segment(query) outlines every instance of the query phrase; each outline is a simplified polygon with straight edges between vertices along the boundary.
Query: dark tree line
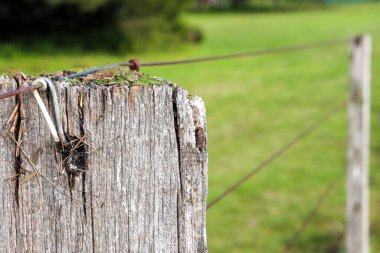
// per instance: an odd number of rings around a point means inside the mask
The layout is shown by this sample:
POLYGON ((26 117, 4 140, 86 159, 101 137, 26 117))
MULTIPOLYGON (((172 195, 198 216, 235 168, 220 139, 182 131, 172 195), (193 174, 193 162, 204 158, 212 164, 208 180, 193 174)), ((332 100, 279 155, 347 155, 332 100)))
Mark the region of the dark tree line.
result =
POLYGON ((308 3, 313 4, 323 4, 328 0, 197 0, 198 5, 201 6, 222 7, 232 9, 240 9, 250 7, 248 6, 264 5, 269 6, 267 5, 277 6, 286 3, 286 4, 290 3, 295 5, 300 4, 308 3))
POLYGON ((139 50, 152 45, 163 46, 167 43, 188 39, 191 35, 189 31, 178 19, 178 15, 187 5, 190 0, 62 0, 0 0, 0 28, 2 32, 1 41, 9 41, 13 40, 26 42, 24 44, 35 41, 39 42, 45 39, 52 41, 56 44, 69 45, 79 44, 89 49, 100 48, 115 50, 139 50))

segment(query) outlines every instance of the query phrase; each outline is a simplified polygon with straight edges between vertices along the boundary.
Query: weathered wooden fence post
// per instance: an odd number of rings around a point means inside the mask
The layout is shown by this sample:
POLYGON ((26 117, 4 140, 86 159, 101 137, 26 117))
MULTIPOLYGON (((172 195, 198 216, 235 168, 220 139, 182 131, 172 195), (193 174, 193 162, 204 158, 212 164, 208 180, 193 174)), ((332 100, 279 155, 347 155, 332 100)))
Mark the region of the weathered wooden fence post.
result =
MULTIPOLYGON (((23 105, 18 108, 17 115, 25 115, 24 119, 15 116, 6 127, 9 116, 13 113, 17 101, 16 97, 0 100, 0 122, 1 126, 0 147, 0 252, 207 252, 205 223, 206 213, 207 175, 206 121, 204 104, 200 98, 189 96, 186 91, 166 81, 137 73, 117 70, 110 73, 98 73, 79 79, 55 82, 61 106, 63 127, 68 143, 64 148, 54 143, 44 120, 31 93, 23 93, 23 105), (16 128, 13 135, 22 137, 20 159, 15 156, 17 146, 8 131, 14 120, 16 128), (63 167, 64 173, 58 173, 63 167), (40 205, 41 198, 45 202, 40 205)), ((0 75, 0 92, 10 91, 22 85, 11 77, 0 75)), ((45 104, 49 109, 50 115, 54 115, 51 97, 47 92, 40 92, 45 104)))
POLYGON ((362 36, 358 36, 352 40, 351 44, 350 55, 351 62, 350 67, 350 81, 348 111, 349 121, 348 163, 347 192, 347 224, 346 241, 348 253, 369 253, 369 156, 369 143, 370 121, 370 79, 371 57, 371 38, 368 34, 362 36))

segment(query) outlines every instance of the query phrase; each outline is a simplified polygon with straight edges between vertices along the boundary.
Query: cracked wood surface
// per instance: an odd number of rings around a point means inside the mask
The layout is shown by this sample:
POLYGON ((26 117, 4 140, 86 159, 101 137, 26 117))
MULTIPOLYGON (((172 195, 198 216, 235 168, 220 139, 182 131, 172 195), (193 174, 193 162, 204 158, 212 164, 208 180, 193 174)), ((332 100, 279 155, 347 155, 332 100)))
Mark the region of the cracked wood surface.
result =
MULTIPOLYGON (((3 252, 9 252, 7 251, 15 252, 16 244, 15 217, 14 211, 16 207, 15 194, 15 183, 10 178, 16 174, 14 169, 15 165, 15 144, 9 139, 6 136, 3 129, 16 104, 14 99, 8 99, 0 101, 0 178, 0 234, 0 251, 3 252)), ((4 76, 0 76, 0 94, 17 88, 16 82, 11 78, 4 76)))
MULTIPOLYGON (((145 86, 74 86, 67 82, 56 83, 60 101, 65 134, 73 138, 85 135, 86 144, 77 159, 83 165, 85 170, 76 172, 74 176, 59 173, 60 148, 53 143, 51 135, 31 93, 24 93, 26 116, 22 147, 39 169, 59 190, 42 177, 42 194, 36 177, 32 177, 33 169, 26 157, 22 154, 22 166, 28 171, 16 180, 2 180, 16 174, 15 155, 16 144, 9 137, 0 138, 0 185, 0 213, 1 217, 0 252, 207 252, 205 220, 206 216, 207 170, 206 121, 204 104, 200 98, 188 96, 185 90, 173 87, 166 82, 161 85, 145 86), (41 210, 39 202, 43 194, 44 203, 41 210), (60 190, 72 197, 65 196, 60 190)), ((15 106, 15 97, 0 101, 0 125, 4 126, 15 106)), ((0 93, 16 88, 17 84, 12 78, 2 76, 0 80, 0 93)), ((44 92, 40 92, 45 104, 53 117, 52 100, 44 92)), ((2 127, 2 135, 7 132, 2 127)))

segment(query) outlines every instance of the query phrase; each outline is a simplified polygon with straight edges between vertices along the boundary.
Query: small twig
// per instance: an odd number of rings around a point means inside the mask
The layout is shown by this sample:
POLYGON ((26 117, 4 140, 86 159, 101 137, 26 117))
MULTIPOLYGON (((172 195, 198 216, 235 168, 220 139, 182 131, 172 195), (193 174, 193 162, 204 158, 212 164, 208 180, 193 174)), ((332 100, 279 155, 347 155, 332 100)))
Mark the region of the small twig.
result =
POLYGON ((83 93, 80 93, 79 100, 79 107, 82 108, 83 108, 83 93))
MULTIPOLYGON (((37 149, 37 153, 34 159, 33 158, 33 163, 36 164, 37 164, 40 157, 43 153, 44 148, 46 147, 48 143, 46 142, 44 146, 37 149)), ((30 180, 36 176, 37 176, 37 174, 33 172, 32 174, 25 178, 21 181, 21 184, 25 184, 30 180)))
MULTIPOLYGON (((25 120, 25 106, 23 98, 23 94, 19 94, 17 98, 18 98, 19 110, 18 109, 19 115, 18 114, 19 120, 18 118, 16 122, 14 122, 17 126, 17 122, 19 122, 19 126, 17 140, 20 145, 22 142, 23 133, 25 120)), ((14 77, 19 86, 19 88, 24 88, 24 75, 20 70, 17 75, 14 77)), ((20 149, 18 145, 17 144, 16 151, 16 158, 19 158, 20 156, 20 149)))
MULTIPOLYGON (((19 146, 21 151, 27 159, 33 168, 34 171, 43 178, 50 184, 55 188, 62 194, 67 197, 84 205, 92 209, 92 206, 90 206, 78 199, 74 198, 67 193, 63 190, 54 184, 54 182, 53 182, 43 174, 41 172, 32 161, 30 157, 27 155, 25 151, 13 137, 9 134, 14 141, 16 141, 16 144, 19 146)), ((42 184, 41 186, 41 191, 42 189, 42 184)), ((39 178, 38 176, 37 178, 39 178)))
POLYGON ((10 177, 4 178, 3 181, 5 181, 9 180, 14 179, 20 176, 22 173, 19 173, 15 175, 10 177))
POLYGON ((18 108, 19 110, 20 103, 18 102, 15 107, 14 110, 8 120, 6 124, 7 125, 12 121, 15 116, 16 113, 18 113, 18 108))
MULTIPOLYGON (((83 138, 82 142, 86 145, 94 150, 96 149, 92 146, 92 144, 86 141, 85 138, 86 137, 90 135, 92 133, 90 132, 86 132, 83 137, 82 140, 83 138)), ((74 136, 78 139, 82 138, 75 135, 74 136)))
POLYGON ((88 134, 86 132, 83 136, 79 137, 75 135, 75 137, 78 139, 75 139, 69 142, 68 144, 71 144, 77 142, 74 147, 70 149, 70 152, 68 156, 62 161, 62 165, 73 156, 73 152, 78 149, 78 148, 83 146, 86 145, 92 148, 90 144, 85 141, 85 137, 86 138, 88 134))
POLYGON ((18 110, 14 116, 14 120, 12 124, 12 126, 10 130, 10 132, 14 133, 15 130, 17 126, 17 124, 19 117, 19 113, 18 110))
POLYGON ((28 173, 26 172, 30 173, 31 173, 31 172, 22 167, 20 168, 20 172, 17 174, 13 176, 3 179, 3 181, 8 181, 6 180, 14 179, 20 176, 21 175, 28 173))
POLYGON ((21 144, 19 145, 17 145, 16 150, 16 157, 20 157, 20 148, 21 146, 23 133, 24 121, 22 118, 18 133, 18 140, 14 140, 19 144, 21 144))
POLYGON ((20 143, 16 140, 12 134, 8 133, 8 134, 16 144, 20 151, 21 150, 25 156, 31 164, 34 171, 37 175, 37 178, 41 195, 40 202, 40 209, 36 212, 38 212, 43 209, 44 199, 43 194, 42 183, 39 176, 38 175, 39 172, 35 165, 30 158, 26 153, 23 148, 22 148, 20 143))
POLYGON ((21 184, 25 185, 23 184, 25 184, 30 180, 36 176, 38 176, 38 175, 34 170, 30 175, 26 177, 21 180, 21 184))
POLYGON ((73 151, 80 147, 81 146, 83 146, 83 144, 81 145, 79 144, 84 143, 84 139, 86 138, 86 134, 83 136, 78 138, 78 141, 72 150, 73 151))

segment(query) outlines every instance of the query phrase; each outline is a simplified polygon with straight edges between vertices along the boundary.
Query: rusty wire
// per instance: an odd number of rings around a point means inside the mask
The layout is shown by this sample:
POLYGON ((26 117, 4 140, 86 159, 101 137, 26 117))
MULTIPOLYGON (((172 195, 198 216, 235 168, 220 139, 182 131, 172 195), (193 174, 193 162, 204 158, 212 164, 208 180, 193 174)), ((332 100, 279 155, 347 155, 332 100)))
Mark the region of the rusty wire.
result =
POLYGON ((343 43, 347 43, 349 39, 347 37, 342 39, 338 39, 325 41, 315 42, 316 43, 303 44, 291 46, 275 48, 244 52, 217 56, 206 57, 196 58, 184 60, 168 61, 158 62, 142 62, 139 66, 157 66, 170 65, 192 63, 210 61, 227 59, 232 58, 237 58, 255 56, 270 54, 304 50, 313 48, 324 47, 330 46, 339 45, 343 43))
MULTIPOLYGON (((123 62, 97 67, 91 68, 84 71, 72 74, 67 75, 58 79, 61 80, 68 78, 69 79, 88 75, 102 70, 125 66, 133 70, 139 71, 141 67, 160 66, 173 65, 193 63, 199 62, 212 61, 235 58, 248 57, 277 53, 282 53, 287 52, 304 50, 314 48, 332 46, 339 45, 343 43, 347 43, 348 38, 342 38, 338 39, 305 44, 283 47, 267 49, 237 53, 232 54, 228 54, 216 56, 195 58, 189 59, 168 61, 148 62, 141 62, 137 59, 132 59, 127 62, 123 62)), ((23 93, 27 91, 31 91, 38 88, 34 86, 28 86, 20 89, 9 92, 8 93, 0 94, 0 100, 23 93)))
POLYGON ((80 72, 66 76, 66 78, 70 78, 84 76, 101 70, 118 67, 127 66, 134 70, 139 71, 141 67, 162 66, 184 64, 211 61, 227 59, 234 58, 249 57, 263 55, 267 54, 280 53, 303 50, 320 47, 325 47, 339 45, 348 42, 349 38, 341 38, 339 39, 323 41, 312 43, 296 45, 291 46, 259 50, 243 52, 238 53, 221 55, 217 56, 203 57, 189 59, 168 61, 148 62, 141 62, 137 59, 131 59, 130 61, 107 65, 93 68, 80 72))
POLYGON ((253 176, 265 168, 291 148, 317 129, 329 120, 335 115, 343 109, 344 109, 346 105, 346 101, 340 103, 335 106, 318 120, 311 125, 300 132, 292 139, 286 143, 273 153, 267 158, 255 167, 247 174, 236 182, 221 194, 213 200, 207 205, 207 209, 209 209, 219 202, 232 192, 236 191, 239 187, 253 176))
POLYGON ((31 91, 39 88, 42 86, 39 84, 33 84, 35 85, 25 86, 19 89, 11 91, 6 93, 0 94, 0 100, 10 97, 18 95, 23 93, 27 91, 31 91))

